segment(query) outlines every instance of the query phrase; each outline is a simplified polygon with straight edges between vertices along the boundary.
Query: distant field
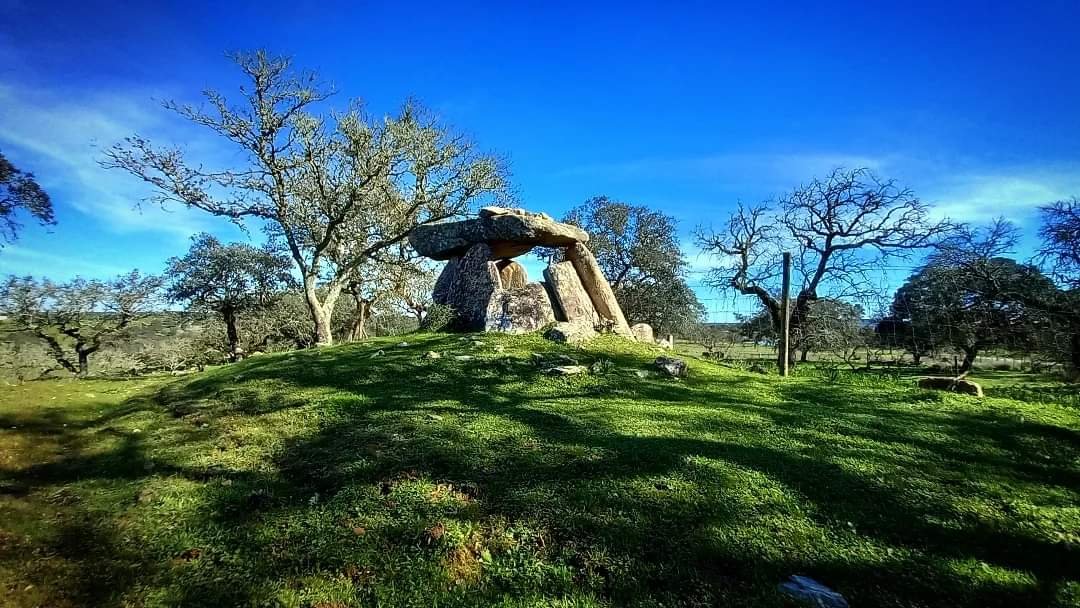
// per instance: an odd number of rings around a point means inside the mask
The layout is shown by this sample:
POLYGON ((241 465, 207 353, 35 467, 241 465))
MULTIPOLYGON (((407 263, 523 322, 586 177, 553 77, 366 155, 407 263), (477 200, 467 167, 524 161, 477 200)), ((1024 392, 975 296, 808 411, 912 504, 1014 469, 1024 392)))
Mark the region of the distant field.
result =
POLYGON ((181 378, 32 382, 3 388, 0 398, 0 602, 12 606, 654 606, 791 606, 775 589, 789 574, 807 574, 842 593, 854 607, 1080 606, 1080 411, 1075 402, 1076 388, 1024 373, 993 371, 978 376, 988 385, 986 399, 919 390, 911 377, 802 368, 786 380, 690 358, 690 378, 678 382, 646 374, 659 350, 613 338, 600 339, 581 351, 533 336, 478 335, 479 346, 459 336, 417 335, 330 348, 262 356, 181 378), (550 361, 561 354, 596 367, 596 373, 553 378, 532 361, 537 352, 550 361))
MULTIPOLYGON (((988 352, 976 358, 976 366, 986 369, 999 368, 1018 369, 1031 362, 1006 353, 988 352)), ((741 343, 726 351, 730 359, 758 359, 773 360, 776 356, 776 349, 772 346, 741 343)), ((676 350, 681 353, 701 357, 706 350, 702 345, 688 340, 676 339, 676 350)), ((910 355, 898 350, 873 351, 872 356, 888 361, 900 360, 911 363, 910 355)), ((947 367, 955 363, 952 355, 944 354, 937 357, 925 357, 922 362, 925 365, 936 364, 947 367)), ((808 356, 808 361, 842 362, 842 358, 832 353, 820 353, 811 351, 808 356)), ((860 364, 865 362, 866 351, 860 349, 856 358, 860 364)))

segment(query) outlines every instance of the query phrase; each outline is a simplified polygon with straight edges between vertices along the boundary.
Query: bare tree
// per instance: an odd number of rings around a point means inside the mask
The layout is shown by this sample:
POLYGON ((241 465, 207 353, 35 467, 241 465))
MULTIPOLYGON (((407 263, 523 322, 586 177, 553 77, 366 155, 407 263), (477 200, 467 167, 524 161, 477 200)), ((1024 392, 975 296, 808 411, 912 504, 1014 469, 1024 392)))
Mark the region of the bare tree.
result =
POLYGON ((799 359, 803 362, 807 361, 810 351, 839 354, 846 362, 864 341, 861 331, 862 325, 863 310, 860 306, 829 298, 821 298, 809 303, 805 321, 796 333, 791 336, 791 349, 799 352, 799 359))
POLYGON ((867 169, 837 169, 824 179, 816 179, 776 201, 747 206, 739 204, 722 231, 698 230, 697 242, 703 250, 717 255, 727 262, 712 271, 709 281, 713 287, 756 297, 769 315, 775 328, 780 328, 779 278, 781 270, 780 258, 783 251, 792 251, 794 260, 793 284, 798 291, 792 306, 791 327, 796 334, 808 322, 810 303, 826 295, 838 299, 861 299, 877 294, 871 272, 887 258, 901 257, 930 246, 955 227, 947 221, 931 221, 927 207, 910 190, 897 186, 894 181, 880 179, 867 169))
POLYGON ((742 337, 737 328, 727 327, 716 324, 706 323, 698 323, 691 333, 691 339, 704 348, 703 357, 721 360, 727 359, 742 337))
POLYGON ((1073 376, 1080 376, 1080 198, 1074 197, 1068 200, 1058 201, 1041 209, 1042 223, 1039 233, 1044 242, 1039 252, 1043 261, 1048 263, 1053 276, 1069 288, 1047 307, 1062 328, 1069 332, 1068 342, 1069 358, 1073 376))
POLYGON ((1080 289, 1080 198, 1074 197, 1068 200, 1057 201, 1040 209, 1042 223, 1039 233, 1043 243, 1039 251, 1041 259, 1048 264, 1054 277, 1075 289, 1080 289))
POLYGON ((62 284, 26 277, 10 277, 0 288, 0 308, 9 314, 15 330, 28 332, 41 340, 58 365, 71 373, 83 376, 89 374, 89 357, 134 326, 136 322, 152 314, 159 299, 162 282, 161 277, 140 275, 137 270, 108 281, 77 279, 62 284))
POLYGON ((316 344, 330 344, 333 340, 331 318, 337 300, 364 263, 402 241, 418 225, 457 216, 485 198, 502 196, 506 189, 506 175, 502 161, 480 151, 464 136, 449 129, 412 101, 405 104, 396 114, 377 119, 364 113, 359 102, 353 102, 345 113, 319 114, 316 107, 333 92, 311 72, 294 72, 289 59, 261 51, 236 55, 234 59, 249 82, 241 91, 242 105, 234 106, 218 91, 205 92, 209 108, 166 102, 165 107, 230 142, 242 152, 242 161, 234 168, 211 170, 190 162, 179 148, 158 148, 136 134, 108 151, 102 165, 127 171, 153 185, 156 194, 150 199, 161 204, 184 204, 241 224, 247 220, 261 221, 289 253, 299 269, 306 303, 313 321, 316 344))
MULTIPOLYGON (((1036 260, 1044 263, 1051 278, 1058 280, 1058 286, 1033 263, 1020 265, 1022 273, 1013 272, 1005 257, 1014 250, 1019 240, 1019 232, 1015 226, 1000 218, 986 227, 963 227, 955 231, 952 237, 944 241, 932 258, 932 263, 959 269, 968 277, 967 282, 978 288, 979 297, 996 301, 1002 306, 1025 309, 1031 319, 1041 314, 1050 331, 1042 333, 1063 346, 1053 357, 1066 359, 1074 375, 1080 375, 1080 266, 1076 265, 1079 247, 1076 242, 1080 236, 1080 204, 1074 199, 1070 201, 1060 201, 1042 209, 1042 225, 1040 231, 1043 243, 1036 260)), ((1021 327, 1014 321, 1009 327, 1015 331, 1021 327)))

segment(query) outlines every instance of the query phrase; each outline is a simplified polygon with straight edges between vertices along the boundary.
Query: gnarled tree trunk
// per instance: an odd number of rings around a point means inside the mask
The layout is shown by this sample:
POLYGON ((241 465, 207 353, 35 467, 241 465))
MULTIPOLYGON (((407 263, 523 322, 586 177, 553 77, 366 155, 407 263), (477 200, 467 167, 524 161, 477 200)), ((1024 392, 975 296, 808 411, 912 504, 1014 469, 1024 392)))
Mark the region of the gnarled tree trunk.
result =
POLYGON ((243 351, 239 344, 239 337, 237 315, 235 309, 228 307, 222 311, 223 318, 226 325, 228 348, 228 356, 230 361, 237 361, 243 357, 243 351))
POLYGON ((90 344, 78 342, 75 347, 78 363, 78 369, 77 376, 81 378, 85 377, 89 375, 89 356, 101 348, 98 344, 90 344))
POLYGON ((366 326, 367 321, 370 317, 372 301, 354 295, 355 307, 354 313, 349 325, 348 332, 346 338, 349 342, 363 339, 367 337, 366 326))
POLYGON ((305 276, 304 284, 305 301, 311 313, 314 324, 315 347, 328 346, 333 345, 332 318, 333 311, 342 288, 342 283, 335 281, 330 283, 326 293, 321 301, 316 286, 317 277, 313 275, 305 276))
POLYGON ((965 354, 958 372, 962 374, 969 372, 972 368, 978 352, 978 346, 966 346, 961 348, 965 354))

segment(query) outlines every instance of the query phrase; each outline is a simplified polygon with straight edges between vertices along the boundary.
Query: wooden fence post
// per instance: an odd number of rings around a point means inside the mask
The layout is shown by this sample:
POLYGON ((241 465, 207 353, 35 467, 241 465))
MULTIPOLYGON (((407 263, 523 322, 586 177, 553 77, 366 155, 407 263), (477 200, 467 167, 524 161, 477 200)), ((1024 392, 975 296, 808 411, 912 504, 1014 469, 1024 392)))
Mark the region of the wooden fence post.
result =
POLYGON ((791 264, 792 260, 790 252, 783 252, 783 275, 780 308, 780 328, 778 362, 778 369, 781 376, 788 376, 789 372, 790 332, 790 286, 791 264))

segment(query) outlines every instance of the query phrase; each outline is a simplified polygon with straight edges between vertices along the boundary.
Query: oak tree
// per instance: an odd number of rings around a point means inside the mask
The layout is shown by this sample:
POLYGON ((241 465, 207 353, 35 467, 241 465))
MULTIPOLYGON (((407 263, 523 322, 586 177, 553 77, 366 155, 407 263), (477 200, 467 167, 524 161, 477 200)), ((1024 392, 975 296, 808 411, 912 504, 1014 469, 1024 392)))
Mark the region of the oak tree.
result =
POLYGON ((21 225, 16 216, 21 211, 27 213, 43 225, 54 225, 55 221, 51 199, 37 182, 33 174, 20 170, 0 152, 0 247, 16 238, 21 225))
POLYGON ((776 331, 780 329, 780 296, 781 258, 784 251, 793 252, 793 299, 790 328, 796 334, 809 322, 811 303, 823 297, 859 301, 877 292, 877 282, 873 280, 874 271, 888 258, 901 258, 930 246, 954 228, 949 221, 931 219, 928 207, 908 189, 897 185, 894 181, 880 178, 867 169, 837 169, 823 179, 816 179, 775 200, 753 205, 738 205, 721 231, 700 229, 696 240, 702 249, 725 261, 711 271, 709 282, 713 287, 755 297, 768 314, 776 331))
POLYGON ((589 246, 630 323, 647 322, 659 334, 693 330, 705 315, 704 308, 686 281, 687 264, 678 239, 677 223, 672 217, 646 207, 613 200, 605 196, 597 196, 572 209, 564 216, 563 221, 580 227, 590 234, 589 246))
POLYGON ((235 166, 211 169, 193 161, 179 147, 160 147, 135 134, 108 150, 102 165, 125 170, 151 184, 156 192, 150 199, 163 204, 183 204, 239 223, 260 222, 291 256, 298 270, 317 345, 334 341, 331 320, 336 302, 364 264, 404 240, 415 226, 457 216, 484 200, 502 197, 506 191, 506 172, 501 159, 481 151, 467 137, 451 129, 413 101, 407 102, 395 114, 374 118, 355 100, 343 112, 328 112, 322 105, 333 93, 314 73, 294 71, 289 59, 261 51, 236 55, 234 59, 247 80, 236 105, 221 92, 207 90, 205 107, 166 102, 165 107, 230 143, 239 154, 235 166))
POLYGON ((9 315, 13 329, 30 333, 42 341, 52 357, 60 367, 81 377, 89 373, 89 358, 103 347, 119 339, 139 322, 154 313, 160 301, 161 277, 142 275, 136 270, 107 281, 76 278, 65 283, 55 283, 47 279, 38 280, 32 277, 9 277, 0 288, 0 309, 9 315))
POLYGON ((265 247, 261 248, 241 243, 224 244, 210 234, 202 233, 192 237, 191 249, 183 256, 170 259, 166 274, 169 283, 166 294, 171 301, 185 303, 190 310, 210 312, 220 315, 225 327, 229 360, 235 361, 243 356, 239 328, 239 320, 243 314, 268 308, 280 298, 283 289, 293 282, 290 274, 291 262, 288 258, 265 247))
POLYGON ((1042 244, 1039 250, 1040 257, 1046 262, 1055 277, 1072 288, 1080 288, 1080 198, 1074 197, 1067 200, 1061 200, 1040 208, 1041 225, 1039 234, 1042 239, 1042 244))

